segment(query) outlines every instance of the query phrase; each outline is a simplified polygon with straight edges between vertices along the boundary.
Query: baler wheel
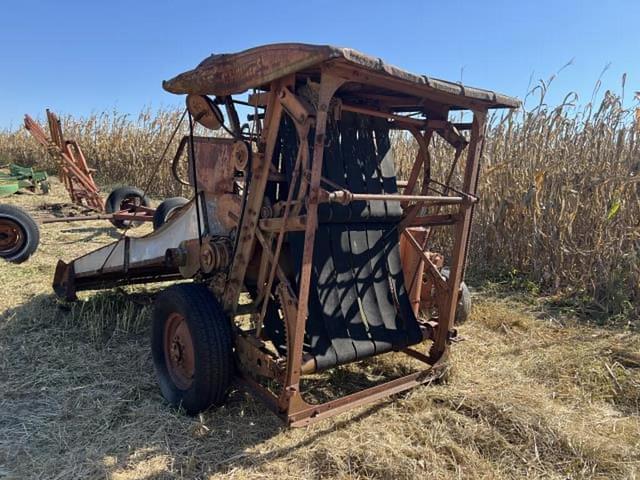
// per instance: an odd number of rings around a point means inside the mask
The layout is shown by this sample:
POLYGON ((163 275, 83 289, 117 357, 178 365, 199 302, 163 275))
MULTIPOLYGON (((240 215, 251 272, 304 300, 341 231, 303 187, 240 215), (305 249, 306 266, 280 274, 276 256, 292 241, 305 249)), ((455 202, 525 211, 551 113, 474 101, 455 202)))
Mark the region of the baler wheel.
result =
POLYGON ((173 285, 160 293, 155 302, 152 331, 152 350, 154 365, 162 393, 166 400, 175 407, 182 407, 189 414, 196 414, 213 405, 218 405, 223 402, 230 385, 233 373, 233 359, 231 325, 218 302, 209 290, 204 285, 192 283, 173 285))
POLYGON ((192 383, 195 370, 193 341, 185 317, 179 313, 175 312, 170 314, 165 323, 164 334, 164 354, 168 372, 173 382, 178 388, 185 389, 189 388, 192 383))
MULTIPOLYGON (((455 325, 461 325, 467 321, 471 313, 472 305, 471 293, 468 286, 463 280, 460 285, 460 289, 454 322, 455 325)), ((450 268, 444 267, 441 272, 444 277, 448 280, 450 273, 450 268)))

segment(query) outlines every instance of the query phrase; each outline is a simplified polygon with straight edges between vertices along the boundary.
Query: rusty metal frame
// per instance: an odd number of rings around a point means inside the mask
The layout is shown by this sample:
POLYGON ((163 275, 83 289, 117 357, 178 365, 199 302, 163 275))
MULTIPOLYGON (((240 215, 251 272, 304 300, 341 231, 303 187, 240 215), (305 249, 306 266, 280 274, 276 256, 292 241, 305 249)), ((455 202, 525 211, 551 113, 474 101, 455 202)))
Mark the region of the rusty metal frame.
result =
POLYGON ((271 83, 262 131, 258 144, 258 151, 253 160, 251 184, 247 196, 247 202, 241 223, 238 229, 238 240, 222 300, 222 307, 230 314, 235 313, 241 289, 254 244, 256 230, 267 184, 271 163, 283 110, 282 104, 278 100, 281 89, 290 82, 280 80, 271 83))
MULTIPOLYGON (((351 77, 328 66, 321 68, 317 96, 312 105, 296 92, 296 76, 292 75, 272 81, 264 91, 250 98, 251 102, 265 104, 264 117, 257 116, 259 136, 252 134, 247 139, 256 143, 256 149, 246 167, 242 186, 243 206, 232 219, 235 228, 235 246, 229 246, 229 262, 215 276, 207 277, 205 269, 199 273, 232 319, 239 385, 252 391, 291 426, 302 426, 434 380, 446 370, 449 345, 455 335, 453 321, 467 253, 473 210, 477 201, 476 188, 487 110, 475 110, 469 141, 459 133, 459 127, 447 121, 445 111, 441 108, 432 116, 429 104, 424 105, 426 120, 401 115, 389 110, 343 104, 337 92, 348 83, 377 82, 377 78, 351 77), (319 204, 332 202, 346 204, 355 201, 399 201, 404 215, 398 226, 401 241, 416 265, 408 274, 411 279, 407 287, 414 311, 419 320, 423 340, 432 342, 429 352, 408 348, 401 351, 424 365, 419 371, 321 404, 312 404, 305 400, 301 387, 301 376, 316 372, 315 360, 303 352, 319 204), (385 119, 391 126, 410 132, 417 141, 418 151, 408 180, 397 194, 353 193, 321 176, 328 115, 339 116, 343 110, 385 119), (294 122, 297 134, 298 148, 290 186, 286 199, 273 206, 265 206, 265 193, 269 182, 285 182, 284 172, 273 164, 280 124, 285 114, 294 122), (454 164, 444 185, 432 180, 430 142, 435 132, 455 148, 454 164), (443 277, 441 257, 427 250, 430 228, 445 225, 453 230, 454 244, 449 278, 443 277), (304 244, 296 292, 288 278, 283 252, 286 233, 304 232, 304 244), (280 353, 264 336, 263 323, 271 301, 278 301, 285 328, 286 354, 280 353), (256 289, 251 294, 252 304, 239 308, 238 301, 242 289, 247 285, 249 263, 260 252, 256 289), (421 289, 427 281, 435 292, 429 307, 437 310, 437 316, 420 319, 422 303, 421 289), (463 186, 459 189, 449 188, 449 181, 465 147, 467 152, 463 186), (235 319, 250 312, 252 325, 248 329, 235 319), (438 212, 443 205, 450 209, 445 213, 438 212), (314 140, 308 138, 314 127, 314 140), (311 156, 310 141, 314 142, 311 156)), ((163 278, 192 277, 199 271, 201 249, 186 254, 196 262, 188 274, 177 268, 170 269, 165 260, 144 267, 146 272, 163 273, 163 278)), ((100 279, 110 278, 112 284, 148 281, 148 274, 132 279, 120 278, 120 273, 101 270, 100 279)), ((136 212, 118 212, 109 218, 141 220, 153 213, 151 208, 136 212)), ((57 279, 57 284, 74 283, 73 270, 64 268, 57 271, 71 275, 68 279, 57 279)), ((78 146, 66 141, 67 146, 84 159, 78 146)), ((98 214, 84 219, 100 219, 108 216, 98 214)), ((51 135, 61 137, 61 130, 54 128, 51 135)), ((227 98, 225 105, 231 110, 234 104, 227 98)), ((198 246, 195 239, 189 245, 198 246)))
POLYGON ((58 175, 74 204, 98 213, 94 215, 44 218, 40 223, 74 222, 96 220, 123 220, 145 222, 153 220, 154 209, 142 206, 133 205, 113 213, 106 213, 105 202, 100 195, 100 191, 93 178, 94 169, 89 168, 86 158, 79 144, 74 140, 65 139, 59 117, 53 112, 47 109, 46 113, 50 136, 48 137, 43 128, 29 115, 25 115, 24 122, 26 130, 58 161, 58 175))
MULTIPOLYGON (((291 426, 305 425, 437 379, 447 370, 449 346, 456 334, 453 322, 467 255, 473 211, 478 200, 476 189, 488 107, 500 105, 497 100, 483 101, 481 96, 458 95, 441 88, 427 88, 415 77, 396 75, 365 65, 329 59, 316 65, 316 69, 279 70, 301 52, 284 59, 278 56, 273 75, 262 77, 246 103, 232 99, 235 86, 219 92, 215 101, 226 106, 233 140, 252 144, 242 165, 234 164, 224 178, 230 181, 223 192, 210 192, 219 207, 222 198, 233 197, 237 210, 229 211, 229 227, 225 232, 224 261, 218 269, 203 260, 206 248, 212 248, 208 237, 187 239, 179 248, 168 248, 166 256, 141 265, 140 276, 122 277, 122 265, 85 274, 63 266, 57 270, 57 284, 110 280, 114 284, 148 280, 150 274, 162 273, 163 278, 191 278, 206 283, 232 321, 238 384, 251 391, 291 426), (355 201, 399 201, 403 217, 397 225, 401 255, 412 267, 404 269, 405 285, 424 340, 432 343, 400 350, 421 364, 416 372, 317 405, 307 401, 301 388, 302 376, 316 373, 316 360, 303 349, 308 316, 319 205, 326 203, 348 204, 355 201), (400 193, 363 193, 350 191, 322 176, 326 132, 329 119, 340 118, 343 111, 386 120, 388 127, 410 133, 419 145, 406 183, 399 182, 400 193), (292 120, 296 130, 298 148, 290 180, 276 156, 281 120, 292 120), (444 184, 432 179, 430 145, 437 134, 456 151, 444 184), (428 250, 431 228, 448 227, 454 236, 448 279, 442 273, 443 256, 428 250), (304 232, 301 266, 296 283, 292 281, 285 246, 287 232, 304 232), (270 303, 275 301, 283 321, 285 349, 269 340, 263 327, 270 303), (241 130, 234 104, 238 103, 253 107, 254 130, 247 134, 241 130), (289 181, 286 199, 271 205, 264 197, 270 182, 281 184, 289 181), (473 111, 472 123, 450 123, 449 110, 461 107, 473 111), (457 190, 449 183, 456 168, 463 168, 463 184, 457 190), (239 297, 244 288, 250 291, 251 303, 239 307, 239 297), (238 317, 249 313, 250 322, 238 317), (465 151, 464 165, 458 165, 465 151), (423 299, 426 284, 428 300, 423 299)), ((99 213, 105 209, 81 150, 75 142, 64 141, 58 118, 48 111, 51 140, 28 116, 25 122, 31 134, 60 158, 61 177, 74 200, 86 203, 99 213), (86 200, 74 197, 79 184, 86 200)), ((231 67, 214 80, 223 83, 238 77, 249 81, 274 59, 265 58, 258 62, 244 62, 242 68, 231 67)), ((138 211, 116 213, 112 218, 138 220, 151 214, 151 208, 138 211)), ((198 81, 197 95, 209 93, 198 81)), ((176 157, 185 146, 183 141, 176 157)), ((104 218, 99 214, 89 218, 104 218)))
POLYGON ((152 222, 155 209, 143 206, 139 206, 133 206, 129 209, 125 209, 109 214, 84 215, 78 216, 54 217, 48 217, 40 219, 40 223, 44 224, 53 223, 68 223, 98 220, 123 221, 148 222, 152 222))
POLYGON ((321 176, 326 125, 332 99, 341 86, 350 81, 363 82, 362 78, 353 77, 341 70, 322 68, 316 111, 295 95, 295 77, 272 82, 267 91, 250 97, 250 102, 266 106, 245 212, 239 226, 238 243, 223 296, 223 306, 229 314, 234 315, 248 262, 256 237, 263 252, 258 278, 257 311, 253 315, 254 329, 242 332, 236 343, 240 369, 239 384, 262 398, 270 408, 292 426, 304 425, 431 381, 441 375, 446 366, 448 346, 455 333, 453 326, 459 286, 463 275, 474 205, 477 201, 476 186, 487 110, 475 110, 472 124, 452 124, 442 117, 420 120, 366 107, 339 104, 339 109, 388 119, 392 126, 409 131, 420 145, 411 173, 400 194, 356 194, 343 189, 328 192, 320 186, 327 181, 321 176), (437 288, 438 295, 434 300, 439 312, 437 320, 423 323, 424 338, 434 341, 428 354, 405 348, 404 353, 424 363, 426 368, 409 375, 318 405, 313 405, 304 400, 300 387, 301 376, 315 371, 315 364, 303 356, 303 343, 307 316, 318 205, 325 202, 348 203, 355 200, 400 200, 405 213, 399 228, 437 288), (278 215, 271 218, 258 218, 267 182, 284 180, 282 174, 273 170, 271 163, 282 115, 288 115, 294 122, 298 133, 299 147, 293 174, 295 182, 301 178, 298 195, 294 198, 292 187, 278 215), (468 144, 463 188, 453 196, 447 188, 443 195, 428 195, 431 179, 429 146, 433 133, 437 133, 456 149, 455 162, 468 144), (426 241, 417 241, 410 229, 419 225, 429 228, 443 225, 453 227, 454 245, 449 279, 443 276, 427 250, 426 241), (286 358, 269 350, 262 338, 262 324, 271 295, 278 298, 283 313, 288 349, 286 358), (294 293, 280 265, 284 235, 293 231, 304 231, 304 246, 298 291, 294 293), (457 213, 422 215, 423 205, 439 206, 447 205, 457 208, 457 213), (311 126, 315 126, 313 157, 309 165, 307 137, 311 126), (280 385, 276 392, 261 383, 261 378, 268 378, 280 385), (470 142, 458 132, 470 129, 470 142), (306 201, 306 215, 299 215, 300 208, 306 201), (414 193, 421 175, 421 192, 414 193), (279 280, 278 287, 272 292, 275 277, 279 280))
POLYGON ((104 201, 99 194, 99 190, 93 178, 93 170, 89 168, 85 157, 78 143, 72 140, 65 140, 60 121, 56 114, 48 110, 46 111, 50 134, 50 139, 39 125, 27 114, 24 119, 25 127, 38 142, 46 148, 52 156, 58 160, 59 177, 67 190, 73 203, 96 211, 104 213, 105 209, 104 201))

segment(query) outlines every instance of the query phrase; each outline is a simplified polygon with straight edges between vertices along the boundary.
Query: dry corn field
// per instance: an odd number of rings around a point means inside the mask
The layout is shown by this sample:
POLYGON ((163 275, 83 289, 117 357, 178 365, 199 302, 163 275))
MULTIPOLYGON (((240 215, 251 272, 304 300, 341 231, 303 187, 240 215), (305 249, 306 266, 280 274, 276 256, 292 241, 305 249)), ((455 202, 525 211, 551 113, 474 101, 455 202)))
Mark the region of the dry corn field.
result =
MULTIPOLYGON (((493 119, 487 136, 468 278, 472 285, 474 306, 470 320, 459 329, 462 341, 452 346, 452 371, 447 383, 420 387, 387 401, 358 409, 303 429, 288 430, 255 399, 234 390, 225 406, 193 418, 170 409, 162 399, 154 375, 149 344, 150 305, 158 288, 135 287, 82 294, 80 301, 70 305, 56 303, 50 285, 57 258, 72 259, 119 237, 108 222, 43 225, 40 250, 24 265, 0 264, 0 478, 101 478, 124 479, 189 478, 356 478, 361 479, 466 478, 640 478, 640 239, 640 118, 621 106, 620 98, 608 92, 599 105, 572 106, 572 97, 557 107, 545 105, 493 119)), ((165 109, 131 118, 114 112, 83 119, 64 117, 66 135, 79 141, 101 185, 128 184, 144 186, 182 112, 165 109)), ((343 366, 322 375, 322 383, 339 394, 412 368, 411 361, 392 356, 367 360, 363 366, 343 366)), ((12 162, 56 168, 25 131, 0 131, 0 164, 12 162)), ((53 205, 67 211, 68 198, 60 184, 54 181, 50 195, 15 195, 6 202, 23 206, 36 217, 50 213, 53 205)), ((149 192, 158 198, 187 193, 172 180, 168 159, 161 166, 149 192)), ((416 146, 406 137, 396 137, 395 154, 401 159, 400 174, 406 177, 406 160, 415 154, 416 146)), ((433 176, 443 176, 443 159, 452 154, 437 140, 432 143, 433 176)), ((332 392, 317 391, 318 399, 332 392)))
MULTIPOLYGON (((536 108, 516 111, 492 121, 483 155, 483 172, 479 189, 482 201, 476 212, 470 264, 471 273, 482 278, 499 279, 547 296, 555 303, 590 320, 625 325, 638 322, 640 315, 640 119, 633 107, 624 109, 618 96, 607 91, 600 105, 574 106, 572 95, 568 95, 563 104, 554 107, 544 104, 544 95, 536 108)), ((128 184, 145 187, 155 171, 149 192, 160 196, 189 195, 185 188, 174 181, 170 171, 170 161, 177 146, 176 139, 157 172, 155 167, 182 113, 177 110, 145 110, 135 118, 111 111, 85 118, 63 117, 66 136, 78 140, 96 173, 97 181, 103 185, 128 184)), ((12 161, 28 165, 37 164, 55 172, 55 167, 24 129, 0 132, 0 164, 12 161)), ((396 156, 400 158, 400 176, 408 176, 406 165, 414 156, 418 145, 408 137, 397 137, 395 143, 396 156)), ((438 168, 451 153, 437 139, 432 142, 434 178, 444 179, 446 173, 438 168)))

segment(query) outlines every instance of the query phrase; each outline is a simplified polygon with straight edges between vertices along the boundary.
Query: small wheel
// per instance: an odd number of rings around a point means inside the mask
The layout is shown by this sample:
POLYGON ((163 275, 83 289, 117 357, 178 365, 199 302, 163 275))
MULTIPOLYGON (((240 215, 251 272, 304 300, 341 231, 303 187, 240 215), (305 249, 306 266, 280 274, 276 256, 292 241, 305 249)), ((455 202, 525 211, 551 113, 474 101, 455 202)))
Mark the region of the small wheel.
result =
MULTIPOLYGON (((105 209, 106 213, 114 213, 123 210, 127 210, 135 206, 150 206, 150 201, 139 188, 127 186, 117 188, 110 193, 105 203, 105 209)), ((134 228, 142 224, 140 221, 119 220, 111 220, 111 223, 117 228, 121 229, 130 228, 134 228)))
POLYGON ((183 197, 172 197, 164 200, 157 208, 153 216, 153 226, 154 230, 158 229, 170 219, 178 210, 181 207, 190 201, 183 197))
POLYGON ((154 366, 162 394, 167 401, 174 406, 184 408, 187 413, 193 415, 205 410, 212 405, 220 405, 224 400, 230 385, 233 373, 233 361, 231 325, 218 302, 205 285, 192 283, 173 285, 158 295, 154 305, 152 335, 152 351, 154 366))
MULTIPOLYGON (((460 291, 455 315, 454 324, 460 325, 466 322, 470 316, 472 305, 471 294, 469 289, 464 281, 460 283, 460 291)), ((446 267, 441 270, 443 276, 448 279, 450 274, 450 268, 446 267)))
POLYGON ((456 310, 455 324, 460 325, 466 322, 471 314, 471 310, 472 304, 470 291, 465 282, 461 282, 460 287, 460 294, 456 310))
POLYGON ((13 263, 21 263, 27 260, 36 250, 39 244, 40 235, 38 226, 32 218, 23 210, 17 207, 10 205, 0 205, 0 258, 13 263))

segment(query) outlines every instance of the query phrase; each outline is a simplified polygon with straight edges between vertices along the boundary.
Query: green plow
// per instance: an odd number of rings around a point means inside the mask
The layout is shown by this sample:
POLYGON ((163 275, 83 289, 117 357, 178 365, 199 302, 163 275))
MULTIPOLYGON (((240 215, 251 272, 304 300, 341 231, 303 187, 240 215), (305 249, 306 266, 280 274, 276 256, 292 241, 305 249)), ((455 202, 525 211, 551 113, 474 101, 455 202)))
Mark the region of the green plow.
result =
POLYGON ((10 164, 0 168, 0 197, 5 197, 16 193, 21 190, 27 190, 35 193, 38 189, 44 193, 48 193, 50 186, 48 180, 48 174, 44 171, 37 171, 30 167, 26 167, 15 164, 10 164))

